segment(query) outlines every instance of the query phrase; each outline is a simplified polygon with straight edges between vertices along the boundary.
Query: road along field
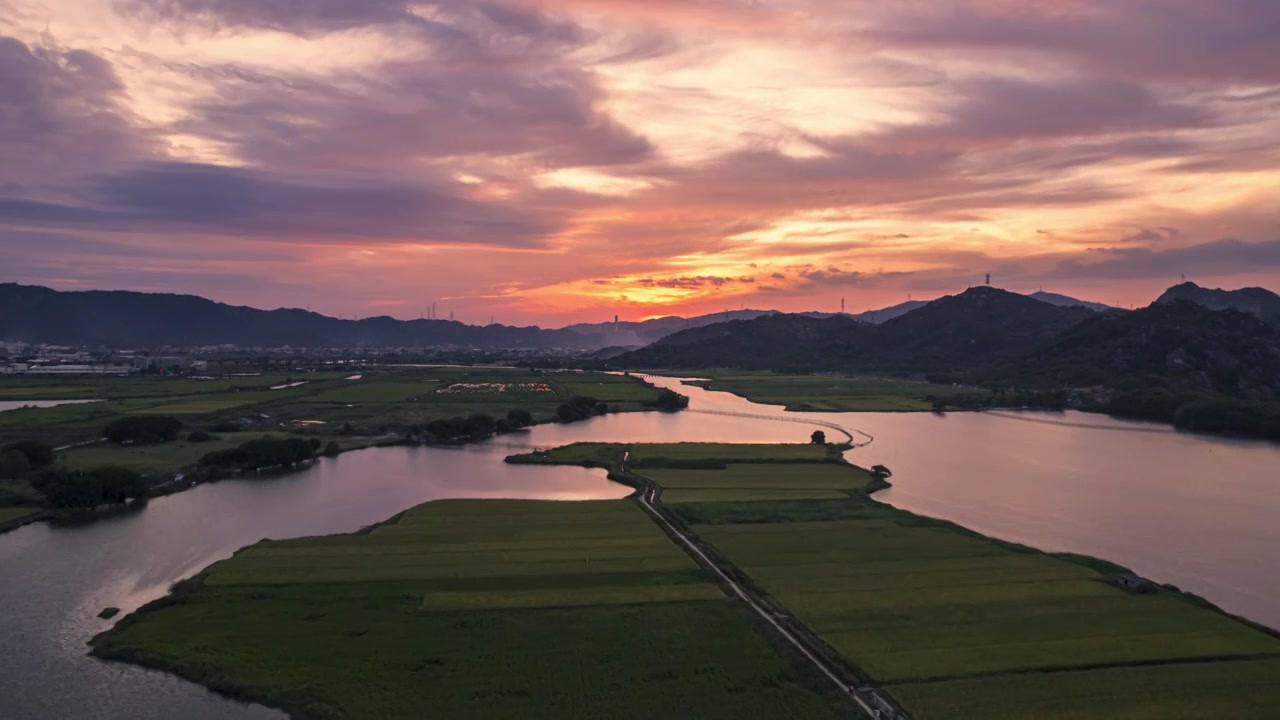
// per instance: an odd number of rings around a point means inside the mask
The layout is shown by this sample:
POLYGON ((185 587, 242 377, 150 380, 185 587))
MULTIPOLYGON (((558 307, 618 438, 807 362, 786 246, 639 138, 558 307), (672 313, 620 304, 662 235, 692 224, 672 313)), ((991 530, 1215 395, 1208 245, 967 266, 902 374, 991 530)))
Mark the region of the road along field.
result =
POLYGON ((170 670, 227 694, 284 708, 297 718, 637 718, 834 718, 840 711, 799 683, 801 673, 776 653, 739 605, 730 601, 633 501, 572 503, 482 500, 437 502, 419 506, 364 534, 259 543, 216 565, 169 597, 139 611, 93 641, 95 654, 170 670))
MULTIPOLYGON (((954 525, 917 517, 874 502, 865 493, 871 475, 851 466, 816 463, 724 463, 717 459, 743 452, 731 445, 708 449, 700 458, 691 444, 679 455, 686 466, 721 462, 721 469, 646 468, 643 463, 627 465, 631 472, 661 487, 660 499, 699 539, 747 576, 766 600, 783 609, 833 653, 845 659, 865 681, 883 689, 915 720, 1033 720, 1242 718, 1249 720, 1275 718, 1280 702, 1280 638, 1228 616, 1191 597, 1141 581, 1105 562, 1058 557, 984 538, 954 525)), ((652 448, 631 446, 631 457, 654 457, 652 448)))

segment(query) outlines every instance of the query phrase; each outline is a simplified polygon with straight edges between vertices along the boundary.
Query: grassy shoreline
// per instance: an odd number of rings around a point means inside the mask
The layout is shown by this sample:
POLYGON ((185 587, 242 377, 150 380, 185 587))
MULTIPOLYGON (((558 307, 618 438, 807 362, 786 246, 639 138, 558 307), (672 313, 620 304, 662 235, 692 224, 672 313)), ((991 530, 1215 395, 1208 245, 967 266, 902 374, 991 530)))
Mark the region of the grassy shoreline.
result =
MULTIPOLYGON (((577 398, 592 397, 592 412, 648 412, 661 390, 639 378, 607 374, 477 366, 377 370, 350 381, 346 373, 273 374, 203 380, 176 377, 168 378, 52 379, 0 378, 0 397, 46 398, 89 395, 103 398, 101 402, 36 410, 17 410, 0 414, 0 445, 23 439, 38 439, 56 447, 55 465, 75 472, 110 466, 127 467, 148 479, 147 499, 181 492, 198 484, 253 475, 249 472, 205 466, 201 460, 211 452, 231 450, 250 440, 300 438, 334 446, 334 451, 318 451, 315 461, 356 450, 382 446, 427 444, 460 445, 531 426, 561 422, 561 406, 577 398), (163 413, 178 417, 186 427, 180 438, 152 445, 122 445, 100 440, 106 422, 133 415, 163 413), (431 435, 432 420, 489 416, 488 430, 457 438, 431 435), (510 411, 523 411, 526 416, 516 424, 507 419, 510 411), (203 441, 191 440, 188 431, 207 429, 203 441), (217 425, 240 426, 238 431, 217 431, 217 425)), ((46 500, 33 488, 30 475, 11 479, 0 478, 0 504, 37 507, 46 500)), ((93 510, 59 511, 43 507, 53 515, 92 516, 93 510)), ((0 521, 0 532, 18 527, 0 521)))
MULTIPOLYGON (((1238 670, 1243 684, 1273 664, 1280 669, 1280 643, 1273 648, 1262 640, 1245 640, 1244 629, 1279 640, 1280 633, 1227 613, 1202 598, 1170 587, 1154 585, 1145 588, 1141 594, 1122 594, 1110 585, 1117 577, 1131 575, 1127 569, 1099 558, 1062 553, 1049 553, 1027 546, 988 537, 952 522, 915 514, 878 502, 872 496, 889 482, 841 459, 835 461, 812 446, 720 446, 696 443, 657 445, 602 444, 582 443, 547 452, 508 457, 508 462, 577 465, 607 469, 611 480, 639 489, 657 482, 671 499, 695 498, 691 501, 667 503, 659 499, 702 547, 727 562, 734 575, 755 589, 782 612, 797 613, 799 628, 813 645, 848 669, 851 677, 880 685, 921 720, 967 718, 975 715, 955 714, 952 703, 975 703, 971 696, 984 694, 987 687, 1009 686, 1029 698, 1028 703, 1044 702, 1045 683, 1072 682, 1087 675, 1096 683, 1121 685, 1134 677, 1155 685, 1177 676, 1190 666, 1205 667, 1204 675, 1216 677, 1238 670), (1059 658, 1056 663, 989 664, 990 669, 972 668, 966 662, 947 672, 909 672, 899 659, 886 666, 885 659, 864 649, 851 651, 843 631, 833 631, 829 621, 810 625, 816 619, 845 617, 843 605, 815 604, 791 587, 803 579, 804 562, 793 562, 787 552, 821 555, 833 547, 843 547, 833 558, 842 565, 853 567, 868 560, 855 556, 859 543, 848 545, 838 538, 864 536, 888 544, 878 553, 891 552, 893 547, 909 548, 924 540, 923 548, 936 547, 944 551, 938 559, 922 561, 946 571, 938 577, 952 577, 951 564, 960 563, 972 573, 986 573, 995 587, 1012 587, 1020 592, 1043 585, 1052 593, 1056 582, 1078 594, 1080 599, 1069 599, 1056 613, 1073 611, 1073 605, 1101 602, 1100 597, 1133 598, 1122 603, 1137 620, 1150 613, 1138 609, 1156 602, 1161 610, 1145 622, 1157 622, 1162 617, 1193 619, 1207 613, 1198 623, 1237 640, 1223 640, 1232 651, 1221 654, 1194 654, 1169 645, 1169 657, 1161 656, 1156 648, 1131 650, 1108 662, 1106 644, 1075 659, 1059 658), (824 497, 791 499, 796 490, 845 493, 844 499, 824 497), (788 487, 770 487, 767 468, 776 468, 779 477, 788 478, 788 487), (1079 569, 1075 571, 1054 570, 1056 563, 1079 569), (843 528, 836 535, 822 534, 825 528, 843 528), (840 468, 848 470, 843 480, 831 471, 840 468), (1016 585, 1020 573, 1026 573, 1026 585, 1016 585), (767 559, 781 550, 781 563, 767 559), (951 548, 967 549, 953 558, 951 548), (1230 622, 1240 625, 1241 631, 1229 630, 1230 622), (629 453, 630 459, 625 469, 620 461, 629 453), (1087 657, 1099 657, 1103 661, 1088 661, 1087 657), (779 584, 779 577, 794 578, 779 584), (872 658, 870 669, 862 664, 872 658), (734 496, 745 499, 726 500, 734 496)), ((323 596, 336 592, 344 598, 349 591, 322 584, 334 580, 320 567, 320 577, 307 579, 308 599, 291 600, 287 584, 284 590, 275 589, 287 567, 264 564, 273 556, 295 558, 289 563, 310 562, 316 549, 297 554, 314 545, 317 549, 363 536, 385 542, 403 529, 400 525, 417 514, 443 512, 450 503, 471 503, 480 508, 498 508, 508 501, 481 500, 477 501, 442 501, 417 507, 353 534, 258 544, 239 550, 233 560, 218 564, 175 586, 174 592, 127 616, 91 641, 91 653, 104 659, 132 663, 177 674, 234 699, 280 707, 298 718, 321 720, 352 716, 352 710, 340 708, 343 701, 299 691, 294 686, 268 688, 221 668, 217 658, 241 641, 223 640, 224 646, 208 645, 209 638, 241 637, 226 628, 204 640, 179 641, 166 638, 165 628, 180 634, 191 633, 183 627, 201 627, 200 618, 219 620, 218 598, 240 608, 241 616, 257 607, 278 609, 293 601, 324 607, 323 596), (185 641, 198 660, 146 648, 172 647, 185 641), (189 614, 169 619, 167 625, 161 620, 169 612, 189 614), (149 642, 144 632, 154 622, 160 626, 150 630, 149 642), (200 647, 209 647, 212 654, 203 657, 200 647), (238 563, 239 570, 232 572, 226 563, 238 563), (143 640, 129 638, 141 633, 143 640), (317 592, 321 601, 310 597, 317 592)), ((577 588, 572 593, 577 603, 587 602, 587 606, 566 605, 560 590, 552 590, 512 576, 493 584, 472 585, 460 580, 433 580, 433 591, 396 594, 398 586, 381 587, 388 581, 370 577, 366 586, 385 596, 382 614, 395 615, 427 611, 437 618, 454 613, 494 613, 503 618, 526 618, 528 612, 545 613, 543 621, 575 625, 575 617, 606 619, 614 602, 633 603, 645 594, 651 594, 647 607, 662 606, 670 621, 679 626, 689 600, 679 600, 687 590, 681 590, 664 603, 662 587, 671 582, 670 568, 662 565, 663 574, 629 587, 619 596, 610 581, 598 589, 577 588), (555 602, 554 608, 535 604, 544 602, 555 602), (479 595, 474 594, 476 587, 484 588, 479 595), (497 600, 489 596, 498 591, 497 600)), ((610 566, 629 573, 639 572, 636 567, 651 568, 650 561, 633 560, 624 555, 612 562, 598 558, 593 577, 610 566)), ((893 574, 858 575, 857 584, 888 582, 874 593, 893 593, 898 582, 893 574)), ((562 532, 537 520, 521 521, 514 514, 495 527, 531 522, 535 532, 562 532)), ((787 673, 787 683, 808 686, 810 694, 821 689, 810 678, 787 673)), ((828 586, 844 587, 838 577, 827 578, 816 576, 823 591, 810 597, 819 598, 832 589, 828 586)), ((764 630, 739 617, 746 625, 729 623, 760 641, 764 630)), ((1005 715, 1001 707, 985 706, 983 717, 1031 717, 1016 713, 1005 715)), ((854 636, 901 632, 892 625, 861 630, 854 636)), ((930 581, 931 594, 956 592, 949 583, 932 586, 933 575, 918 576, 930 581)), ((924 656, 925 666, 948 667, 946 656, 924 656)), ((920 601, 920 590, 910 590, 902 596, 907 608, 920 601)), ((873 595, 851 590, 850 598, 861 598, 856 603, 878 602, 873 595)), ((705 624, 718 615, 704 607, 695 613, 705 624)), ((807 702, 792 689, 782 694, 791 702, 807 702)), ((499 700, 518 704, 528 700, 509 688, 516 695, 499 700)), ((1229 701, 1215 696, 1203 699, 1218 708, 1229 701)), ((1099 606, 1099 621, 1110 617, 1107 603, 1099 606)), ((581 540, 572 540, 563 548, 587 547, 581 540)), ((447 526, 439 538, 457 540, 447 526)), ((925 636, 943 631, 923 624, 925 636)), ((789 655, 777 642, 769 642, 774 651, 789 655)), ((719 653, 707 658, 713 665, 724 660, 719 653)), ((848 615, 856 628, 864 615, 848 615)), ((598 538, 589 542, 593 547, 609 547, 598 538)), ((787 662, 793 674, 797 665, 793 655, 787 662)), ((349 640, 335 638, 325 642, 343 645, 349 640)), ((875 616, 874 603, 861 612, 875 616)), ((1186 687, 1202 687, 1189 680, 1181 680, 1186 687)), ((1038 632, 1035 621, 1023 631, 1038 632)), ((610 501, 635 507, 634 501, 610 501)), ((470 662, 458 656, 448 662, 470 662)), ((1030 595, 1025 602, 1034 603, 1037 595, 1030 595)), ((519 545, 527 550, 527 537, 519 545)), ((915 576, 905 572, 901 577, 907 579, 915 576)), ((969 657, 967 650, 956 657, 969 657)), ((520 564, 519 574, 528 568, 520 564)), ((321 617, 314 622, 329 622, 321 617)), ((1241 714, 1250 718, 1264 716, 1241 714)))
POLYGON ((171 672, 234 699, 283 708, 295 718, 322 720, 343 717, 614 717, 639 712, 642 717, 679 716, 681 707, 697 716, 730 719, 755 711, 754 718, 836 717, 822 698, 804 688, 798 673, 777 654, 743 614, 632 501, 559 502, 479 500, 430 502, 354 534, 258 543, 177 586, 173 593, 140 609, 91 641, 93 655, 171 672))
MULTIPOLYGON (((705 550, 709 550, 735 569, 735 575, 778 607, 793 610, 792 603, 799 603, 800 620, 813 644, 831 658, 844 661, 853 676, 883 686, 903 704, 919 713, 917 718, 1035 717, 988 706, 980 714, 954 713, 949 704, 959 702, 975 707, 964 692, 978 692, 984 682, 994 687, 1012 684, 1033 703, 1046 703, 1045 683, 1072 682, 1090 672, 1096 676, 1093 682, 1110 682, 1123 685, 1127 678, 1141 677, 1154 686, 1193 667, 1204 668, 1199 672, 1225 687, 1230 686, 1237 671, 1242 679, 1257 677, 1266 668, 1280 668, 1280 632, 1226 612, 1204 599, 1170 586, 1151 584, 1127 594, 1114 587, 1120 578, 1133 576, 1129 570, 1109 561, 1077 554, 1044 552, 1038 549, 986 536, 952 522, 923 516, 888 506, 869 497, 876 491, 868 486, 861 494, 872 506, 852 502, 832 501, 767 502, 749 499, 734 503, 700 502, 668 505, 705 550), (1042 566, 1047 570, 1056 561, 1081 569, 1065 574, 1079 576, 1072 586, 1091 595, 1110 593, 1113 599, 1130 598, 1094 617, 1103 624, 1126 616, 1113 614, 1135 602, 1128 612, 1144 623, 1159 626, 1162 617, 1171 617, 1166 632, 1179 632, 1183 623, 1220 635, 1220 641, 1199 641, 1187 634, 1183 650, 1170 640, 1162 642, 1168 647, 1136 645, 1128 650, 1107 649, 1107 638, 1099 636, 1097 647, 1076 659, 1070 657, 983 670, 972 670, 885 678, 885 667, 877 655, 866 656, 867 650, 850 652, 843 630, 830 637, 837 645, 827 642, 823 624, 824 610, 794 592, 790 586, 801 578, 790 567, 805 565, 800 556, 786 561, 783 568, 773 568, 770 562, 753 570, 746 553, 761 552, 766 559, 778 543, 787 541, 791 527, 802 533, 821 528, 848 527, 851 533, 861 523, 869 529, 885 521, 914 533, 942 532, 958 541, 975 543, 1004 552, 1012 562, 1042 566), (710 532, 727 528, 746 532, 742 537, 749 540, 758 528, 781 530, 784 534, 766 533, 747 545, 720 546, 727 539, 710 532), (769 591, 778 579, 760 584, 754 572, 764 570, 790 579, 774 589, 782 589, 781 598, 769 591), (870 675, 860 663, 874 658, 870 675), (811 620, 819 621, 816 627, 809 626, 811 620)), ((1250 701, 1237 702, 1219 692, 1206 681, 1184 679, 1179 682, 1195 689, 1185 700, 1192 707, 1239 710, 1239 717, 1263 717, 1250 701)), ((663 484, 662 471, 651 472, 633 466, 630 470, 663 484)), ((825 543, 815 540, 805 553, 821 555, 825 543)), ((986 567, 990 562, 978 557, 973 567, 986 567)), ((939 584, 929 592, 954 592, 939 584)), ((832 580, 826 578, 819 583, 826 593, 832 580)), ((1136 696, 1127 700, 1136 706, 1145 701, 1136 696)), ((885 630, 868 630, 858 632, 882 635, 885 630)), ((1080 601, 1068 601, 1063 607, 1071 613, 1071 606, 1080 601)), ((878 578, 874 575, 859 579, 858 584, 878 578)), ((1088 637, 1071 631, 1064 637, 1088 637)), ((1147 715, 1116 715, 1116 717, 1147 717, 1147 715)), ((850 558, 840 560, 841 564, 856 563, 850 558)), ((1274 695, 1274 688, 1268 688, 1265 697, 1274 695)), ((866 593, 854 592, 850 601, 866 593)), ((1178 718, 1202 716, 1177 714, 1178 718)), ((1008 585, 1013 589, 1033 586, 1008 585)), ((1075 694, 1088 694, 1082 687, 1075 694)), ((1078 717, 1093 717, 1086 712, 1078 717)))

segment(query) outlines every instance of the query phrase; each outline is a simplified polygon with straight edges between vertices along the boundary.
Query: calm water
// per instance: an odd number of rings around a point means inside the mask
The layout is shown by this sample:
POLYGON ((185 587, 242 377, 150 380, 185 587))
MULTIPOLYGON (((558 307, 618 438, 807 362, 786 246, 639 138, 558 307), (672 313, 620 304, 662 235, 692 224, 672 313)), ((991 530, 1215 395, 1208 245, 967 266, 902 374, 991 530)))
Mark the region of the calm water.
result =
MULTIPOLYGON (((505 465, 501 458, 514 452, 580 441, 662 441, 803 442, 813 430, 805 416, 751 403, 734 396, 685 387, 693 409, 786 417, 786 422, 698 413, 614 415, 571 426, 554 425, 464 449, 402 448, 366 450, 323 461, 303 472, 271 480, 223 482, 153 501, 145 510, 70 529, 35 524, 0 537, 0 719, 107 718, 169 719, 281 718, 280 712, 226 701, 190 683, 163 674, 95 660, 85 655, 86 640, 111 624, 94 616, 107 605, 130 610, 163 594, 171 584, 260 539, 354 531, 426 500, 458 497, 597 499, 624 497, 630 490, 607 482, 602 471, 505 465)), ((875 436, 875 442, 849 456, 861 465, 884 463, 893 469, 895 487, 879 497, 903 508, 956 521, 983 532, 1048 549, 1089 553, 1117 561, 1157 580, 1174 583, 1257 620, 1280 627, 1280 540, 1274 519, 1280 516, 1280 448, 1270 445, 1195 438, 1158 428, 1081 414, 949 415, 813 414, 875 436)))
POLYGON ((0 400, 0 412, 21 409, 25 407, 34 408, 47 408, 62 405, 83 404, 88 403, 99 402, 99 400, 89 399, 82 399, 80 400, 32 400, 6 401, 0 400))

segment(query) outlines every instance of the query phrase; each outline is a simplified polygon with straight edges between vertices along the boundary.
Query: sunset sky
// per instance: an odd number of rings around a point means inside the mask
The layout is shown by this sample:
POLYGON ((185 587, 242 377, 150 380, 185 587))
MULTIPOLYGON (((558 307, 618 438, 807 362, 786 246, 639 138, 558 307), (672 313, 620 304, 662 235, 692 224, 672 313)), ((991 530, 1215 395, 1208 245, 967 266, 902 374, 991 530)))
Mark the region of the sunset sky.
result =
POLYGON ((842 296, 854 311, 961 291, 990 272, 996 284, 1019 292, 1043 288, 1105 303, 1146 304, 1181 275, 1210 286, 1280 285, 1280 2, 1273 0, 45 0, 0 0, 0 280, 71 289, 104 288, 193 293, 236 304, 305 307, 333 315, 418 317, 432 302, 468 323, 551 324, 737 309, 838 310, 842 296))

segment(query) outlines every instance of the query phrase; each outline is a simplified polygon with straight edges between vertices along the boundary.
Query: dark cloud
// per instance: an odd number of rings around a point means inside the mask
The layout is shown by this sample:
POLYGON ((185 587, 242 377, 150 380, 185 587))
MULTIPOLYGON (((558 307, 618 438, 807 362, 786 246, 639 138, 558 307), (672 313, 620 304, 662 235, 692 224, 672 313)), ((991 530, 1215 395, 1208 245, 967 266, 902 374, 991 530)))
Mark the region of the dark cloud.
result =
POLYGON ((465 198, 456 186, 361 180, 304 179, 258 170, 189 163, 154 163, 96 178, 80 191, 82 205, 0 200, 0 222, 23 225, 87 227, 118 231, 180 229, 216 234, 314 239, 339 238, 409 238, 425 242, 535 246, 555 227, 552 220, 527 207, 519 209, 465 198))
POLYGON ((1212 242, 1184 247, 1161 249, 1133 247, 1099 248, 1090 250, 1083 260, 1074 258, 1063 260, 1043 276, 1047 279, 1076 279, 1087 278, 1120 279, 1163 277, 1173 278, 1185 273, 1195 273, 1203 275, 1227 275, 1250 271, 1272 271, 1280 268, 1280 240, 1254 243, 1247 243, 1237 239, 1223 239, 1212 242))
MULTIPOLYGON (((1280 4, 1270 0, 1111 0, 1100 2, 1022 4, 989 2, 982 0, 958 0, 954 2, 903 3, 861 35, 895 47, 911 46, 947 50, 1023 51, 1037 55, 1055 55, 1106 77, 1220 82, 1226 80, 1276 82, 1280 74, 1280 4)), ((873 9, 882 10, 886 5, 876 2, 873 9)))
POLYGON ((955 98, 945 121, 926 125, 902 127, 887 134, 886 140, 891 144, 930 139, 947 143, 971 143, 989 141, 1005 143, 1028 139, 1064 138, 1157 130, 1199 128, 1211 125, 1214 117, 1203 107, 1166 101, 1141 84, 1107 79, 1089 79, 1050 83, 1000 78, 989 78, 959 83, 952 88, 955 98))
POLYGON ((593 280, 596 285, 616 285, 628 287, 638 287, 692 290, 711 288, 719 288, 734 284, 754 284, 757 280, 752 276, 733 277, 711 276, 681 276, 668 278, 645 278, 630 280, 593 280))
POLYGON ((597 108, 603 96, 591 76, 569 68, 530 73, 518 71, 469 75, 466 71, 433 62, 387 64, 372 74, 323 82, 302 79, 224 74, 214 98, 195 104, 175 129, 223 142, 243 161, 276 167, 333 166, 394 169, 447 158, 524 156, 541 168, 617 165, 645 160, 654 151, 650 143, 597 108))
POLYGON ((589 35, 573 22, 556 20, 537 10, 494 0, 471 0, 462 3, 451 0, 121 0, 115 4, 120 12, 149 22, 171 24, 181 28, 196 26, 215 30, 266 29, 307 37, 366 27, 393 26, 409 30, 433 50, 434 60, 479 65, 528 61, 581 47, 589 35))
POLYGON ((31 46, 11 37, 0 37, 0 159, 0 186, 11 194, 23 188, 40 185, 110 163, 151 156, 155 150, 146 133, 139 130, 124 103, 124 88, 110 63, 92 52, 53 46, 31 46))

